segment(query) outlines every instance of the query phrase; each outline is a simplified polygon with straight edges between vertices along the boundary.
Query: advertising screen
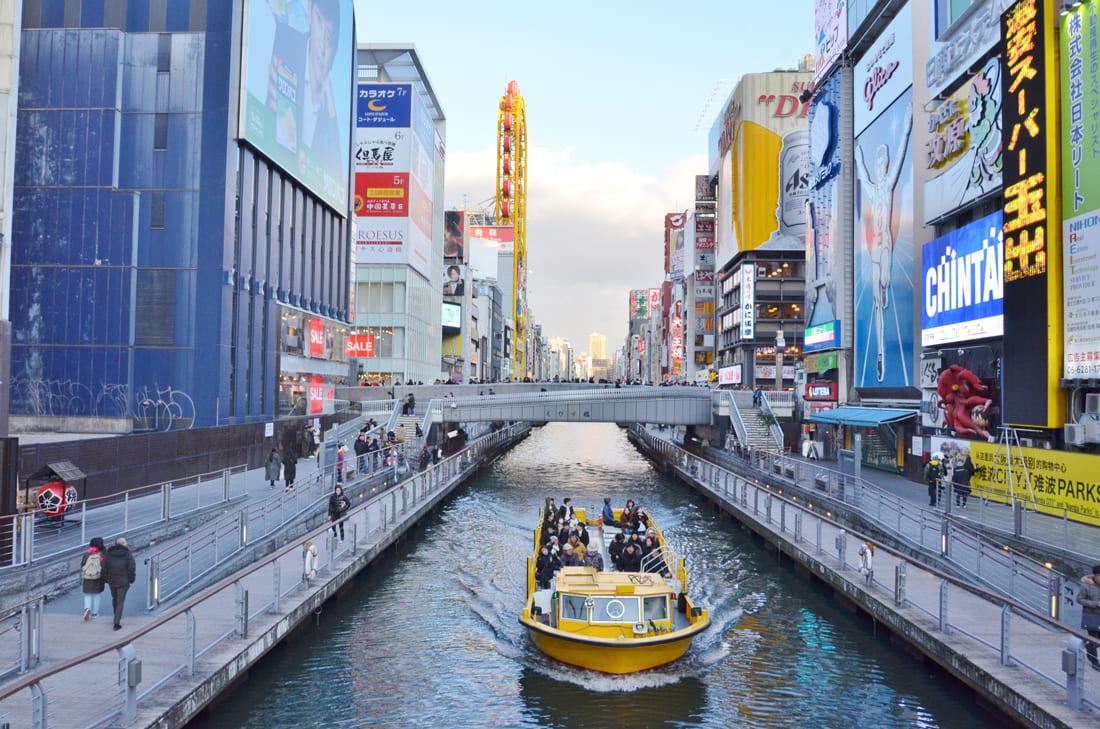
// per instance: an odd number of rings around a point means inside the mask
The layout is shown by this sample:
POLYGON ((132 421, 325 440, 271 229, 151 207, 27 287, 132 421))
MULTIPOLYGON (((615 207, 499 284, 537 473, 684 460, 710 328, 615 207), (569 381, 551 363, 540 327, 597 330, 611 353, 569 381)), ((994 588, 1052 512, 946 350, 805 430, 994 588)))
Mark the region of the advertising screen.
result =
POLYGON ((806 264, 805 325, 809 327, 825 324, 836 320, 843 308, 837 296, 844 297, 846 273, 842 261, 842 235, 851 221, 841 214, 840 180, 843 163, 839 139, 842 78, 840 74, 832 74, 818 91, 810 106, 809 125, 811 174, 807 204, 808 221, 805 238, 806 264))
POLYGON ((444 277, 442 284, 442 293, 444 300, 453 303, 460 303, 465 294, 465 290, 466 266, 455 263, 450 263, 445 266, 444 277))
POLYGON ((465 262, 464 211, 446 211, 444 222, 444 249, 443 253, 445 261, 461 263, 465 262))
POLYGON ((245 7, 242 98, 238 134, 339 212, 346 211, 348 190, 354 45, 352 0, 313 0, 308 3, 279 0, 247 0, 245 7))
POLYGON ((815 0, 815 42, 816 46, 814 83, 818 83, 829 70, 847 46, 847 24, 848 8, 845 0, 815 0))
POLYGON ((1061 88, 1070 90, 1062 93, 1062 140, 1064 220, 1063 224, 1064 346, 1064 378, 1100 378, 1100 227, 1100 164, 1096 163, 1100 146, 1100 128, 1095 115, 1100 106, 1100 69, 1093 59, 1100 57, 1100 3, 1093 1, 1076 7, 1061 17, 1061 88))
POLYGON ((914 200, 912 132, 912 92, 910 88, 885 109, 859 136, 856 143, 855 164, 857 175, 855 207, 856 217, 855 237, 856 249, 854 297, 855 347, 854 386, 861 388, 896 388, 913 386, 914 339, 913 332, 914 287, 913 276, 914 252, 914 200))
POLYGON ((922 393, 921 419, 923 427, 930 433, 988 440, 996 437, 1000 423, 1001 398, 1000 387, 1002 352, 999 344, 964 347, 948 347, 935 352, 926 352, 920 363, 919 383, 922 393))
POLYGON ((442 303, 442 327, 461 328, 461 321, 462 317, 460 305, 449 303, 442 303))
POLYGON ((468 259, 471 266, 482 275, 497 276, 497 261, 498 253, 513 251, 515 238, 514 228, 510 226, 471 226, 469 230, 468 251, 468 259))
POLYGON ((992 58, 958 90, 932 111, 929 117, 929 136, 921 163, 926 171, 924 186, 924 221, 928 222, 938 219, 962 206, 1001 188, 1003 159, 1001 133, 1001 67, 999 58, 992 58))
POLYGON ((667 272, 673 280, 683 278, 685 269, 685 233, 684 229, 688 215, 681 213, 670 213, 665 215, 665 239, 667 254, 667 272))
POLYGON ((1003 422, 1016 426, 1061 427, 1064 423, 1064 398, 1056 382, 1062 369, 1063 321, 1061 225, 1061 195, 1057 188, 1060 177, 1057 126, 1057 71, 1050 5, 1039 0, 1018 0, 1001 16, 1002 40, 1000 50, 1006 72, 1002 74, 1003 111, 1002 142, 1004 146, 1003 195, 1004 288, 1003 297, 1005 361, 1003 371, 1003 422))
POLYGON ((925 244, 922 250, 922 282, 923 288, 922 343, 924 347, 998 336, 1003 333, 1003 274, 1002 213, 998 211, 925 244))
POLYGON ((839 348, 841 344, 841 323, 838 319, 834 321, 805 329, 804 334, 804 352, 808 353, 822 350, 839 348))

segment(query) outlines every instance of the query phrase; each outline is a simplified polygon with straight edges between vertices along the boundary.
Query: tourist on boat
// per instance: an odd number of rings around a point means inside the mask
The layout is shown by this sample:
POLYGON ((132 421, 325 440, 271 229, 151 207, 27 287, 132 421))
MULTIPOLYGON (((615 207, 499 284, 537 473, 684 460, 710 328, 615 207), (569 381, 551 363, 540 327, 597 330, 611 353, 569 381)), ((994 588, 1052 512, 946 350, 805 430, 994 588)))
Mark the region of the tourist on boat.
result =
POLYGON ((608 497, 604 499, 604 504, 602 514, 602 523, 604 527, 609 526, 613 527, 618 526, 618 522, 614 519, 614 513, 611 504, 611 499, 608 497))
POLYGON ((579 539, 576 534, 571 534, 567 540, 566 545, 570 547, 578 557, 578 560, 583 560, 584 555, 588 549, 579 541, 579 539))
POLYGON ((636 572, 640 571, 641 557, 635 545, 627 543, 618 561, 618 569, 622 572, 636 572))
POLYGON ((641 546, 640 553, 643 558, 657 549, 656 541, 654 538, 647 536, 641 546))
POLYGON ((633 530, 633 515, 629 507, 625 507, 620 516, 619 526, 620 526, 623 535, 629 536, 633 530))
POLYGON ((567 542, 562 548, 562 552, 561 563, 563 567, 568 566, 579 566, 582 564, 574 550, 572 545, 567 542))
POLYGON ((572 501, 570 497, 565 497, 558 512, 558 518, 559 522, 569 522, 577 518, 574 509, 572 505, 572 501))
POLYGON ((549 547, 544 545, 540 549, 540 553, 536 561, 536 579, 539 589, 547 589, 554 574, 561 566, 557 556, 551 553, 549 547))
POLYGON ((583 561, 584 566, 589 566, 594 568, 598 571, 604 571, 604 564, 602 556, 598 550, 591 549, 586 551, 583 561))
POLYGON ((625 547, 625 540, 622 534, 615 534, 608 546, 608 553, 613 565, 617 568, 620 557, 625 547))
POLYGON ((548 539, 547 546, 550 548, 551 554, 558 555, 560 550, 559 549, 559 541, 557 535, 551 535, 548 539))
POLYGON ((590 536, 586 529, 586 525, 582 522, 579 522, 574 532, 578 538, 580 543, 587 548, 590 543, 590 536))
POLYGON ((552 538, 557 540, 558 536, 555 524, 550 523, 544 525, 544 526, 540 540, 540 545, 548 544, 552 538))
POLYGON ((648 527, 649 519, 648 515, 645 509, 641 507, 635 510, 635 525, 636 531, 640 531, 648 527))
POLYGON ((651 527, 648 527, 645 532, 645 537, 653 539, 654 543, 659 545, 659 539, 655 528, 651 527))

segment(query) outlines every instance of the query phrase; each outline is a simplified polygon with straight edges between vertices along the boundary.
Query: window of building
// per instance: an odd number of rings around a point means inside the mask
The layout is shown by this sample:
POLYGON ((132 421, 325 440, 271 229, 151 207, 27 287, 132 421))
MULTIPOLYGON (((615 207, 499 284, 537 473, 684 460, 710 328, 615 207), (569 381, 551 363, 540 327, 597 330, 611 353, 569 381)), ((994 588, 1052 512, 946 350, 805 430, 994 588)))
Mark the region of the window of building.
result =
POLYGON ((166 195, 165 191, 153 191, 151 194, 151 216, 150 229, 165 229, 166 207, 166 195))
POLYGON ((158 35, 157 62, 157 73, 169 73, 171 66, 171 34, 163 33, 158 35))
POLYGON ((154 150, 159 151, 163 151, 167 150, 168 140, 168 114, 164 113, 155 113, 154 140, 154 150))

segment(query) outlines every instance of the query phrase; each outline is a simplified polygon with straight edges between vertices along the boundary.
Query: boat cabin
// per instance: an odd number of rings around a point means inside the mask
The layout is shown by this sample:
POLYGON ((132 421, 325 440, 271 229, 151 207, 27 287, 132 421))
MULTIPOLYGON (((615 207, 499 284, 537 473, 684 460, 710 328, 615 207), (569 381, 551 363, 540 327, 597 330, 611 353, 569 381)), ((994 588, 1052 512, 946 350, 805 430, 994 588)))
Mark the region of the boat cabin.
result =
POLYGON ((540 590, 535 593, 534 601, 539 621, 565 631, 581 631, 590 637, 619 638, 652 636, 673 631, 677 596, 674 585, 662 575, 613 572, 600 572, 591 567, 564 567, 557 573, 553 590, 540 590))

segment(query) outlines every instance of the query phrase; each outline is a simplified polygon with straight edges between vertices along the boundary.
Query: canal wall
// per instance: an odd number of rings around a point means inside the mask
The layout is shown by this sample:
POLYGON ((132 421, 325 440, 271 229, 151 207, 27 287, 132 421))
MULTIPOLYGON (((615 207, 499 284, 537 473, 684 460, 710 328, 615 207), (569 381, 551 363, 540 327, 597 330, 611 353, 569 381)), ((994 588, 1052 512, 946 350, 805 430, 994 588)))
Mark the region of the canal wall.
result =
POLYGON ((301 541, 284 547, 196 594, 145 616, 125 618, 122 631, 110 632, 110 621, 85 623, 71 613, 44 613, 39 633, 49 641, 43 649, 43 665, 0 686, 0 714, 10 725, 40 729, 48 727, 148 727, 178 729, 248 676, 249 670, 295 632, 323 614, 325 603, 351 587, 355 576, 376 562, 459 486, 529 434, 528 426, 514 426, 474 442, 466 450, 353 507, 344 518, 344 537, 336 539, 327 523, 302 535, 301 541))
POLYGON ((669 474, 703 496, 778 552, 780 561, 790 561, 799 573, 827 587, 840 604, 859 610, 874 621, 876 631, 887 630, 892 641, 943 670, 972 690, 980 704, 1014 725, 1046 729, 1065 729, 1097 724, 1095 710, 1100 703, 1100 683, 1085 666, 1083 647, 1071 640, 1086 636, 1049 621, 1024 605, 1014 605, 973 586, 961 585, 936 569, 913 561, 910 556, 876 545, 872 578, 859 573, 856 549, 866 538, 848 531, 828 513, 816 513, 807 503, 782 497, 766 485, 750 481, 691 456, 677 446, 631 433, 631 439, 640 450, 669 474), (1069 644, 1081 670, 1073 675, 1064 674, 1063 651, 1069 644), (1076 709, 1066 704, 1074 698, 1076 709))

